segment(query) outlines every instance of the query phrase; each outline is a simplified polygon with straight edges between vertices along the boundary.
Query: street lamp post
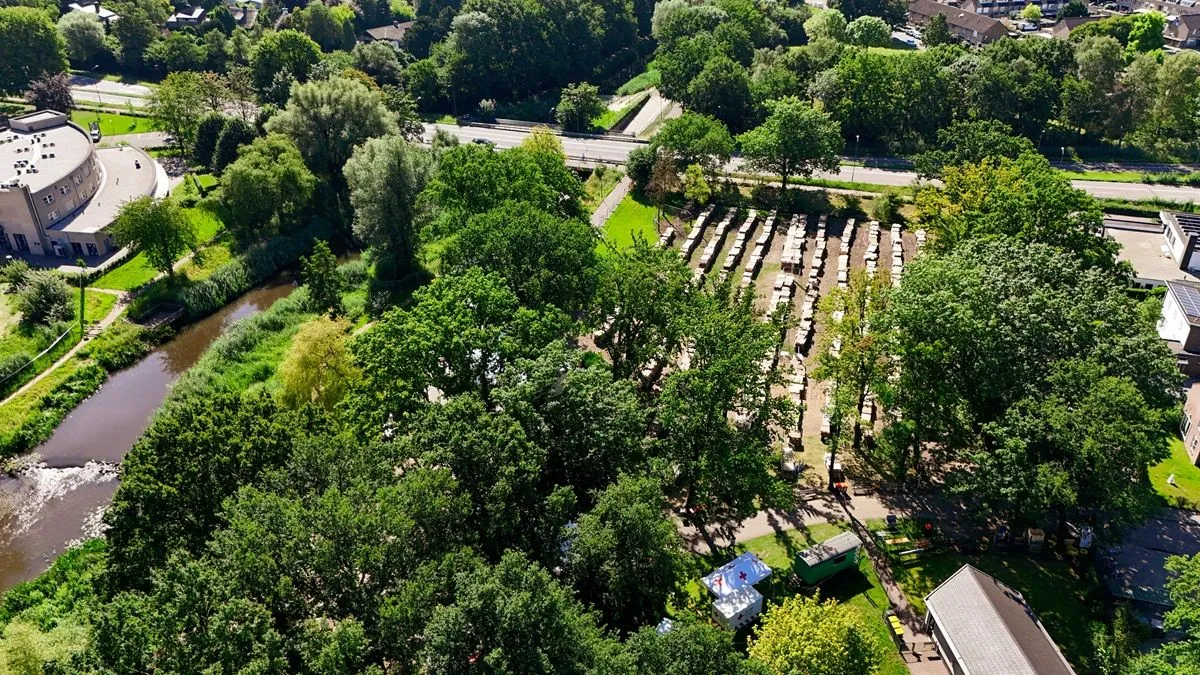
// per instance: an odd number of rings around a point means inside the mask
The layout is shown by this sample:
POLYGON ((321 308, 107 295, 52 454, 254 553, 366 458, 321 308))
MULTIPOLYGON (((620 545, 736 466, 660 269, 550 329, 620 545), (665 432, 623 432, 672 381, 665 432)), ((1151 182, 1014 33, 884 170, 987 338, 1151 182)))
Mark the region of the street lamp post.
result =
POLYGON ((1060 146, 1061 158, 1061 162, 1064 166, 1065 164, 1065 146, 1060 146))
MULTIPOLYGON (((857 162, 858 155, 860 135, 856 133, 855 138, 855 154, 854 152, 855 162, 857 162)), ((851 181, 853 184, 855 176, 856 163, 852 163, 852 176, 851 181)))

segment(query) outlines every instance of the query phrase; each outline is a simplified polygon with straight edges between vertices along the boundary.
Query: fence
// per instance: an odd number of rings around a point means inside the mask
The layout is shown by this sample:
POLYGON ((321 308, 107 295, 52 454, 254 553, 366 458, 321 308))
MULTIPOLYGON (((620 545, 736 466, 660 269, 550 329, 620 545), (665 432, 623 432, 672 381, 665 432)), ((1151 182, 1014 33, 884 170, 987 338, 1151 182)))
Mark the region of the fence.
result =
POLYGON ((55 339, 49 346, 18 369, 0 379, 0 397, 5 397, 35 377, 45 368, 63 355, 82 338, 78 324, 74 324, 69 329, 55 339), (43 363, 43 367, 33 368, 37 363, 43 363), (65 340, 70 335, 77 336, 72 340, 65 340))

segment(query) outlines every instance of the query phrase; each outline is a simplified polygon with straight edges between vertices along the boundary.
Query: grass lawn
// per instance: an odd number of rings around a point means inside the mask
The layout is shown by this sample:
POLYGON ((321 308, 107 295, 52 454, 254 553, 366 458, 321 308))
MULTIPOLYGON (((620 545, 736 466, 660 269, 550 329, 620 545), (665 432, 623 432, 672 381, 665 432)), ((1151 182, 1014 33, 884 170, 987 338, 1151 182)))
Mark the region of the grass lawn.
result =
POLYGON ((85 70, 71 70, 70 74, 92 79, 100 79, 128 84, 135 84, 155 88, 159 82, 139 78, 135 76, 116 73, 107 73, 85 70))
MULTIPOLYGON (((129 291, 142 286, 154 279, 158 272, 151 266, 144 253, 139 253, 121 264, 111 269, 93 282, 92 286, 105 289, 129 291)), ((201 207, 184 208, 185 215, 191 220, 196 231, 197 241, 202 246, 212 240, 221 230, 223 225, 218 217, 208 209, 201 207)), ((224 255, 214 252, 213 259, 228 260, 229 254, 226 249, 224 255)), ((211 267, 201 278, 206 278, 215 267, 211 267)), ((205 267, 209 266, 206 259, 205 267)))
POLYGON ((153 131, 150 118, 116 113, 76 110, 71 112, 71 120, 87 130, 89 122, 99 121, 101 133, 105 137, 109 136, 153 131))
POLYGON ((90 292, 85 292, 85 319, 87 323, 97 323, 109 314, 117 300, 117 296, 107 293, 97 292, 94 291, 90 292))
POLYGON ((1149 478, 1154 489, 1169 505, 1191 509, 1200 509, 1200 468, 1193 465, 1180 438, 1174 436, 1170 438, 1170 456, 1157 465, 1149 468, 1149 478), (1167 479, 1171 474, 1175 475, 1176 487, 1167 484, 1167 479))
MULTIPOLYGON (((686 588, 689 605, 693 610, 708 613, 712 597, 698 579, 743 552, 753 552, 773 569, 773 575, 755 586, 769 602, 778 601, 794 593, 786 587, 795 557, 800 551, 848 529, 848 523, 810 525, 804 528, 759 537, 738 545, 732 550, 717 555, 694 556, 693 579, 686 588)), ((883 616, 889 605, 886 596, 870 560, 865 554, 861 557, 858 571, 845 570, 819 585, 821 598, 837 600, 858 610, 877 638, 883 660, 877 672, 883 675, 904 675, 908 671, 896 648, 883 616)), ((741 646, 749 634, 747 629, 738 632, 736 641, 741 646)))
POLYGON ((925 613, 923 598, 964 564, 969 563, 1015 589, 1023 595, 1067 658, 1078 669, 1085 665, 1092 651, 1089 623, 1092 617, 1091 595, 1099 586, 1092 570, 1084 565, 1085 572, 1078 572, 1067 562, 1049 555, 1036 557, 1020 555, 971 554, 967 555, 945 552, 930 555, 908 565, 893 566, 894 577, 917 613, 925 613))
MULTIPOLYGON (((916 53, 917 49, 910 47, 899 48, 891 47, 868 47, 868 52, 878 55, 889 56, 896 56, 907 55, 916 53)), ((902 44, 895 41, 893 41, 893 44, 902 44)))
POLYGON ((634 110, 641 107, 649 97, 648 93, 640 96, 630 104, 622 108, 616 110, 610 109, 606 109, 603 113, 592 120, 593 125, 607 131, 611 130, 614 126, 634 110))
POLYGON ((642 198, 631 194, 625 197, 604 225, 605 245, 618 250, 629 247, 636 236, 640 236, 652 244, 657 241, 658 233, 654 220, 656 209, 642 198))
POLYGON ((60 387, 79 367, 83 362, 78 356, 69 360, 57 369, 47 374, 43 379, 15 398, 0 407, 0 434, 5 434, 14 431, 24 423, 43 396, 60 387))
POLYGON ((1134 171, 1077 171, 1061 170, 1059 171, 1071 180, 1092 181, 1120 182, 1129 183, 1140 183, 1145 182, 1145 177, 1142 172, 1134 171))
POLYGON ((620 170, 598 167, 588 178, 584 184, 585 193, 584 204, 588 212, 594 212, 605 198, 612 190, 620 180, 623 174, 620 170))
POLYGON ((227 243, 223 242, 217 242, 203 248, 199 256, 193 258, 179 268, 179 276, 187 279, 192 284, 208 278, 222 265, 232 259, 232 254, 227 243))
POLYGON ((648 65, 646 70, 633 77, 618 88, 616 92, 619 95, 627 95, 643 91, 652 87, 656 87, 660 83, 661 75, 659 71, 655 68, 653 63, 648 65))

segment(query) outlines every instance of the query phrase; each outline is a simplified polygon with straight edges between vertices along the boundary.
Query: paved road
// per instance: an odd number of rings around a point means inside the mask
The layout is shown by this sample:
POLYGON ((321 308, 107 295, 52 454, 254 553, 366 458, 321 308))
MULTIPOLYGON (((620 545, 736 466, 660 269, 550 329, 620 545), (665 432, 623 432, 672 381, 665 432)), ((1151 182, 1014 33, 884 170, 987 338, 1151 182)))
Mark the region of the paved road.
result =
MULTIPOLYGON (((1200 188, 1192 187, 1094 181, 1072 181, 1073 185, 1098 198, 1141 200, 1156 198, 1178 201, 1200 202, 1200 188)), ((589 163, 597 161, 623 163, 631 150, 639 146, 634 141, 588 138, 562 137, 564 149, 570 159, 589 163)), ((818 172, 815 177, 900 187, 909 185, 917 178, 914 172, 864 167, 843 166, 838 172, 818 172)), ((426 138, 432 137, 433 128, 442 129, 458 137, 465 143, 478 138, 491 140, 501 149, 519 145, 529 132, 512 128, 460 127, 453 125, 426 125, 426 138)), ((727 168, 736 173, 744 168, 736 157, 727 168)))
POLYGON ((152 92, 151 88, 141 85, 126 84, 107 80, 100 80, 77 75, 72 75, 70 81, 72 94, 76 101, 84 103, 123 107, 129 105, 138 108, 146 106, 149 102, 148 98, 152 92))

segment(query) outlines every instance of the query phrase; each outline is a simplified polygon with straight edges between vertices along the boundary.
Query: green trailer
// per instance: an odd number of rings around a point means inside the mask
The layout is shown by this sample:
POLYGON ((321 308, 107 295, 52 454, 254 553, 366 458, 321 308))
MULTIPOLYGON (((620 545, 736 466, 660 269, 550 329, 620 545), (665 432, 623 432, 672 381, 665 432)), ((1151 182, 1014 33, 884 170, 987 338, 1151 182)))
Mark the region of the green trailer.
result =
POLYGON ((857 568, 860 552, 864 542, 853 532, 844 532, 799 553, 797 557, 798 562, 794 571, 809 586, 819 584, 845 568, 857 568))

